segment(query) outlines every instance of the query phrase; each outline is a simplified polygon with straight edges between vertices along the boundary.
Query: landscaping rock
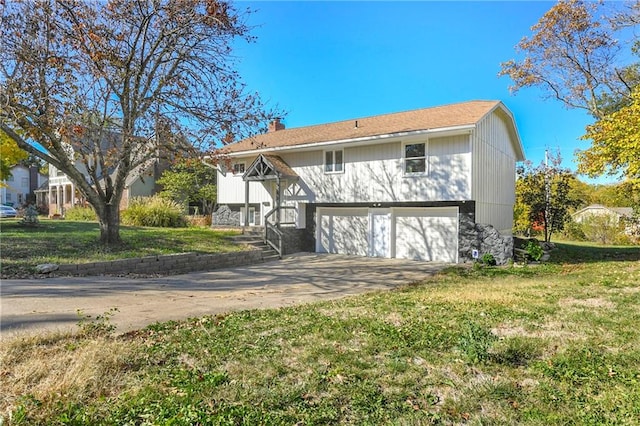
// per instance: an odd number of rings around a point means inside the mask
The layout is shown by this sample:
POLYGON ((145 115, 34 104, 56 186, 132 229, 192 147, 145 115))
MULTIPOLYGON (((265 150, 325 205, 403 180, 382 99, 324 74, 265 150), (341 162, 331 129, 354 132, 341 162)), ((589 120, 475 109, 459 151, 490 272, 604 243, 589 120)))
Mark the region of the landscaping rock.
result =
POLYGON ((41 264, 36 266, 36 271, 41 274, 49 273, 55 271, 59 269, 59 265, 51 263, 46 263, 48 264, 41 264))
POLYGON ((218 210, 212 214, 212 225, 221 226, 240 226, 240 211, 232 211, 227 205, 223 205, 218 208, 218 210))
POLYGON ((544 251, 550 251, 554 249, 555 249, 555 244, 551 242, 540 242, 540 245, 544 251))

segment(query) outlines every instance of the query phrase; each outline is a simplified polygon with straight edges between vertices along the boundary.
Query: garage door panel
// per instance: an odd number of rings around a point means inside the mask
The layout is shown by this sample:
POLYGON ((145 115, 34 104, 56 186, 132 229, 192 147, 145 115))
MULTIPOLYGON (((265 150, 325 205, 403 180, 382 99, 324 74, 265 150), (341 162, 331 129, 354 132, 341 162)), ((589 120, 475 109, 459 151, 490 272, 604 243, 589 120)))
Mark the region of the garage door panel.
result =
POLYGON ((369 222, 367 209, 324 209, 320 211, 319 252, 354 255, 367 256, 368 252, 368 238, 369 222))
POLYGON ((401 258, 427 261, 456 262, 457 258, 457 211, 453 209, 409 209, 396 212, 396 257, 401 258))

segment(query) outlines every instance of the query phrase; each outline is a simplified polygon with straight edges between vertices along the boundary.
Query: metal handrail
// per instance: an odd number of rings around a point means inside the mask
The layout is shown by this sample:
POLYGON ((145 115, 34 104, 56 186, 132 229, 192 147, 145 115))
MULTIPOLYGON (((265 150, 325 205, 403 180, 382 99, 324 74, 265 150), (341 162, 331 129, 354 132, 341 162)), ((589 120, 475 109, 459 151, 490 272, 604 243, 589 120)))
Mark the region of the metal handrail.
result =
MULTIPOLYGON (((283 210, 296 210, 295 206, 278 206, 280 207, 275 207, 267 213, 264 217, 265 234, 264 235, 264 242, 273 248, 281 258, 283 251, 283 232, 279 229, 283 225, 295 225, 296 221, 274 221, 270 218, 275 214, 280 215, 283 210), (269 231, 272 231, 275 236, 277 241, 272 241, 269 237, 269 231)), ((282 219, 279 215, 277 218, 282 219)))
POLYGON ((265 243, 271 247, 278 253, 279 257, 282 257, 283 247, 283 233, 275 226, 267 222, 265 224, 265 243), (273 231, 273 232, 277 237, 277 244, 273 242, 269 239, 269 231, 273 231))

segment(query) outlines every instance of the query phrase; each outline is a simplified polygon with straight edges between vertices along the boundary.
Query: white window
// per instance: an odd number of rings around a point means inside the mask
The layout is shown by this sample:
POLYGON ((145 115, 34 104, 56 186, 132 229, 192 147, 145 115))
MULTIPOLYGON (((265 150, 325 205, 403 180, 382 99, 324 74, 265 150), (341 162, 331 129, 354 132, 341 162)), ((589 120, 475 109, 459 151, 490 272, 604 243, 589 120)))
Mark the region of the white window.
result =
POLYGON ((240 175, 244 174, 245 170, 245 163, 235 163, 233 166, 233 174, 236 175, 240 175))
POLYGON ((12 193, 8 193, 7 191, 6 196, 6 201, 8 202, 12 201, 12 193))
POLYGON ((6 180, 8 181, 6 182, 12 182, 14 181, 14 177, 12 175, 8 175, 6 180))
POLYGON ((29 187, 29 179, 26 177, 22 177, 21 180, 21 187, 29 187))
POLYGON ((423 174, 427 172, 426 163, 426 143, 422 142, 422 143, 405 144, 403 153, 404 159, 404 175, 419 174, 423 174))
POLYGON ((325 173, 340 173, 344 171, 343 154, 343 150, 334 150, 332 151, 325 151, 325 160, 324 169, 325 173))

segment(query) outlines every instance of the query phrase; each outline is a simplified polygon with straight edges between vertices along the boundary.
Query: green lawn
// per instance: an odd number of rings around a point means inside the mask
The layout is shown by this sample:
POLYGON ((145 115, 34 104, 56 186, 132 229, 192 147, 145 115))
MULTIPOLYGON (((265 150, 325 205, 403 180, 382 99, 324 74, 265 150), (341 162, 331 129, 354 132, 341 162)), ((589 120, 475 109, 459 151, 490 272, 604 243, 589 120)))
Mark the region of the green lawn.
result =
POLYGON ((1 274, 3 278, 32 273, 36 265, 44 263, 85 263, 135 257, 186 252, 215 253, 239 250, 241 246, 233 244, 225 237, 238 233, 234 231, 218 231, 202 228, 169 228, 121 227, 121 236, 124 243, 121 247, 113 249, 104 249, 99 243, 99 225, 95 222, 89 222, 50 220, 41 220, 40 226, 32 228, 21 226, 18 220, 4 220, 0 221, 0 246, 1 274))
POLYGON ((606 248, 560 244, 550 265, 506 268, 451 268, 429 281, 396 290, 277 310, 255 310, 156 325, 120 337, 108 333, 108 321, 83 325, 78 336, 52 335, 0 343, 0 416, 12 412, 13 424, 287 425, 351 424, 370 425, 472 424, 476 425, 639 424, 640 413, 640 248, 606 248))

